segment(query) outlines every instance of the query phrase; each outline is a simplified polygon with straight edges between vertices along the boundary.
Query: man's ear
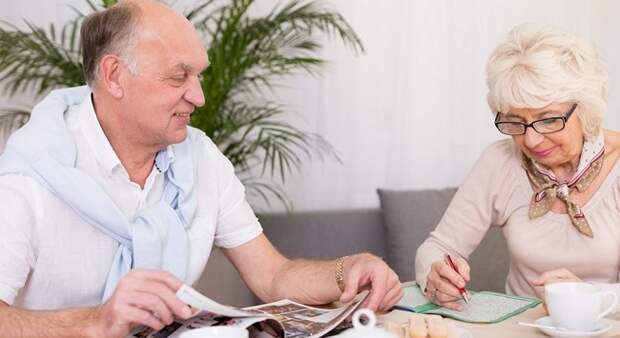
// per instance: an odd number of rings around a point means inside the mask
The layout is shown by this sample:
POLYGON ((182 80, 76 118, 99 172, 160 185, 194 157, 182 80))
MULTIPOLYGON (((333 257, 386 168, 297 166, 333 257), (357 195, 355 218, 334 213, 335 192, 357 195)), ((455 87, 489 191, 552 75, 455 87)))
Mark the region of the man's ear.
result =
POLYGON ((99 63, 99 77, 100 83, 107 92, 113 97, 118 99, 123 97, 123 88, 120 81, 121 77, 121 74, 124 70, 122 66, 121 60, 118 56, 111 54, 105 54, 101 59, 99 63))

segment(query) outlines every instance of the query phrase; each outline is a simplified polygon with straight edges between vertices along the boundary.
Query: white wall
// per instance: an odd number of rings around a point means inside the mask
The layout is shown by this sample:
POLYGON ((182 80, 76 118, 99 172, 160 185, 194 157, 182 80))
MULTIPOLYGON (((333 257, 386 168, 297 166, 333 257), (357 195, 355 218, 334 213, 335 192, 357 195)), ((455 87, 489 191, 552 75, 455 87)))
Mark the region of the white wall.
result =
MULTIPOLYGON (((315 163, 308 165, 298 177, 286 185, 298 209, 316 209, 377 206, 378 201, 375 191, 377 187, 400 189, 445 187, 459 184, 485 146, 500 136, 492 125, 492 117, 485 101, 484 67, 490 53, 499 40, 515 25, 530 21, 557 25, 594 41, 608 62, 612 86, 620 81, 620 47, 617 42, 620 31, 620 24, 612 15, 619 12, 620 1, 491 1, 487 0, 449 1, 384 1, 359 0, 332 2, 353 25, 366 44, 367 54, 357 57, 338 47, 328 48, 323 55, 333 61, 321 79, 299 78, 289 85, 294 88, 281 95, 295 105, 308 126, 330 140, 339 151, 344 164, 331 163, 315 163)), ((620 129, 619 93, 613 90, 605 126, 620 129)))
MULTIPOLYGON (((308 163, 299 174, 292 176, 285 184, 297 210, 372 207, 378 205, 375 189, 381 187, 400 189, 458 186, 486 144, 500 137, 492 125, 492 117, 485 102, 484 65, 494 46, 511 27, 522 22, 552 23, 588 38, 596 44, 607 62, 612 84, 612 92, 606 124, 609 128, 620 129, 620 94, 615 89, 620 77, 620 47, 617 41, 620 31, 620 24, 615 16, 620 12, 620 2, 611 0, 516 0, 510 1, 488 0, 429 0, 425 1, 403 0, 384 1, 370 0, 331 0, 326 3, 341 12, 354 27, 364 42, 367 50, 365 55, 355 56, 338 44, 329 43, 320 54, 331 61, 320 78, 297 76, 284 82, 285 87, 275 94, 298 113, 290 117, 301 128, 321 134, 335 146, 343 163, 332 161, 308 163)), ((69 3, 82 6, 82 0, 25 0, 18 2, 0 2, 0 18, 15 22, 22 16, 38 23, 59 22, 72 13, 60 4, 69 3)), ((277 1, 259 0, 260 7, 269 7, 277 1)))

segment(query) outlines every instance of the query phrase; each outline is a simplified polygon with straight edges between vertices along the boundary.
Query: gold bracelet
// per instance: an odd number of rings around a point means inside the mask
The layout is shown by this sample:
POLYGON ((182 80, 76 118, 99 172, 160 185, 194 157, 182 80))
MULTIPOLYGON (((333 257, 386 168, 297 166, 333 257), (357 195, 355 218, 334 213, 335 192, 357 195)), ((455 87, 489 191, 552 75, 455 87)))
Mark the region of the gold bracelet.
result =
POLYGON ((336 260, 336 266, 335 277, 337 285, 341 292, 344 292, 345 288, 344 271, 344 259, 348 256, 344 256, 337 259, 336 260))

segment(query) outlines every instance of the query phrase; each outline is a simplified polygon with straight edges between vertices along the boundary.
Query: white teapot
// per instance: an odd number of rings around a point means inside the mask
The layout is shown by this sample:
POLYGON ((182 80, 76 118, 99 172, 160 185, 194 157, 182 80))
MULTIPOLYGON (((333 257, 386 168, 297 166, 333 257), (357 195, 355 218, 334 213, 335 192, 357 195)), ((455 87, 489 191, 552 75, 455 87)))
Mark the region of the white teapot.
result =
POLYGON ((341 338, 395 338, 395 336, 381 328, 375 326, 376 324, 376 317, 373 311, 369 309, 361 309, 356 311, 352 318, 353 328, 345 331, 334 337, 341 338), (368 320, 367 324, 363 324, 360 320, 361 316, 366 316, 368 320))

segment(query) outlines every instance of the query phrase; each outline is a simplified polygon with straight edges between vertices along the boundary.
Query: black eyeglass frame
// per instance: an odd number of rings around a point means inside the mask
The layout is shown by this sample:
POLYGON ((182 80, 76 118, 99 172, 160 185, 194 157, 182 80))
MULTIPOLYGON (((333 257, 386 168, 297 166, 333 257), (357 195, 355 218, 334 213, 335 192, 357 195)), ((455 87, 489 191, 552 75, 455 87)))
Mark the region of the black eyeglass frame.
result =
POLYGON ((537 120, 532 122, 528 124, 516 121, 506 122, 498 121, 501 113, 497 112, 494 124, 499 131, 503 134, 512 136, 519 135, 524 135, 529 127, 530 127, 538 133, 541 134, 548 134, 558 132, 565 128, 566 123, 577 107, 577 103, 574 103, 570 109, 562 116, 546 118, 537 120), (562 120, 562 126, 560 129, 552 131, 544 131, 542 132, 536 129, 535 125, 541 122, 549 121, 550 120, 562 120), (523 126, 523 133, 514 133, 512 134, 503 132, 500 128, 500 124, 517 124, 523 126))

